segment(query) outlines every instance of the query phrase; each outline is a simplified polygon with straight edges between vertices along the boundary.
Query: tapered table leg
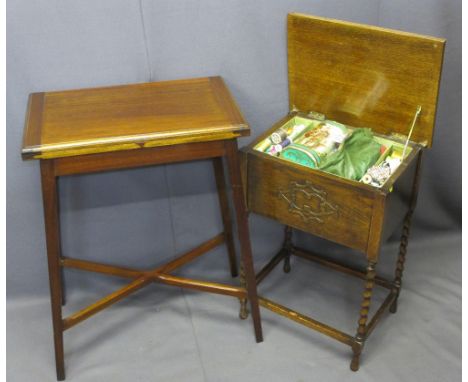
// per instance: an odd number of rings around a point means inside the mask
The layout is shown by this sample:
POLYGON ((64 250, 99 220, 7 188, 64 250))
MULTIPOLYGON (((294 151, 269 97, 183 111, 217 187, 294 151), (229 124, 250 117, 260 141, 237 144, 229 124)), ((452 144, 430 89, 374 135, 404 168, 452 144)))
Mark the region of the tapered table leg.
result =
POLYGON ((235 248, 233 238, 232 222, 227 195, 225 177, 224 172, 223 161, 221 157, 213 158, 213 164, 216 182, 217 189, 225 235, 231 274, 233 278, 238 276, 238 272, 235 248))
MULTIPOLYGON (((240 298, 240 305, 239 318, 244 320, 248 318, 249 310, 248 312, 247 303, 247 299, 245 298, 240 298)), ((245 277, 245 273, 244 268, 242 263, 241 261, 240 270, 239 282, 241 286, 241 287, 245 288, 247 287, 245 277)))
POLYGON ((65 268, 61 267, 61 277, 62 291, 61 302, 62 306, 65 306, 66 304, 66 295, 65 282, 64 273, 64 269, 65 268))
POLYGON ((57 179, 54 174, 54 164, 52 160, 41 160, 41 174, 44 214, 49 278, 52 316, 57 380, 65 380, 63 341, 62 313, 61 309, 62 303, 62 289, 60 259, 60 233, 59 220, 58 197, 57 179))
POLYGON ((289 273, 291 269, 290 262, 290 258, 293 252, 292 237, 292 228, 289 226, 285 226, 285 235, 283 247, 286 252, 286 254, 284 258, 283 270, 285 273, 289 273))
POLYGON ((247 293, 250 304, 257 343, 263 341, 257 292, 255 274, 253 264, 249 230, 248 219, 242 184, 237 144, 236 140, 226 141, 226 152, 235 208, 237 220, 239 237, 241 252, 241 260, 244 268, 247 287, 247 293))
POLYGON ((352 348, 353 352, 353 356, 350 367, 352 371, 357 371, 359 369, 360 359, 361 352, 364 345, 366 339, 367 329, 367 323, 375 277, 375 262, 368 261, 365 284, 361 306, 357 332, 352 348))

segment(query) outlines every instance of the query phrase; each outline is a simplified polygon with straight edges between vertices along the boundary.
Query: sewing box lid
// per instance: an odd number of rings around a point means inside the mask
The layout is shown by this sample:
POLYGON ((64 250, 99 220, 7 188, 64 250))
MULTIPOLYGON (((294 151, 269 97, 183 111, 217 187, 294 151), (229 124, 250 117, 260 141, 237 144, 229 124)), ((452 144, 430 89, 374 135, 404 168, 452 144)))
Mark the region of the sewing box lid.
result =
POLYGON ((369 127, 375 132, 387 135, 407 136, 417 108, 421 105, 421 112, 417 120, 410 140, 431 147, 432 143, 445 41, 444 39, 393 30, 372 26, 300 14, 288 14, 288 59, 289 99, 290 109, 306 112, 313 111, 325 114, 327 118, 354 126, 369 127))

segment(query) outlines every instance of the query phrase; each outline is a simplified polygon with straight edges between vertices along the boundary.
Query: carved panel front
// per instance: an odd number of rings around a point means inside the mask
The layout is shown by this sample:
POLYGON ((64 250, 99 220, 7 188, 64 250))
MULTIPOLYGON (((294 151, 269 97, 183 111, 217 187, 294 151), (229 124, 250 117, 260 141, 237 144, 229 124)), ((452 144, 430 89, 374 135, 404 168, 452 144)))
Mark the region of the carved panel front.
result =
POLYGON ((279 198, 283 200, 287 203, 289 212, 300 216, 305 223, 313 222, 324 223, 325 220, 333 216, 338 217, 339 210, 339 206, 327 200, 327 193, 323 190, 313 185, 307 181, 297 182, 299 181, 290 181, 287 190, 279 190, 277 194, 279 198))

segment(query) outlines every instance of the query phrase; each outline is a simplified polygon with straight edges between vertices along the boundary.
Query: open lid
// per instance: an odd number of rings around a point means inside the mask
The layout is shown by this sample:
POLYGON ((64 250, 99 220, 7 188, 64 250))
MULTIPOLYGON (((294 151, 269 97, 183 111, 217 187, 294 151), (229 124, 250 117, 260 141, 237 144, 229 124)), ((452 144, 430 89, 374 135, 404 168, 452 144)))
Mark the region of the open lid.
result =
POLYGON ((395 134, 407 136, 417 108, 421 105, 421 111, 410 140, 432 147, 432 141, 445 40, 437 38, 342 21, 299 14, 288 14, 288 65, 290 109, 295 109, 306 112, 315 111, 325 114, 327 118, 357 127, 370 127, 373 131, 387 135, 395 134))

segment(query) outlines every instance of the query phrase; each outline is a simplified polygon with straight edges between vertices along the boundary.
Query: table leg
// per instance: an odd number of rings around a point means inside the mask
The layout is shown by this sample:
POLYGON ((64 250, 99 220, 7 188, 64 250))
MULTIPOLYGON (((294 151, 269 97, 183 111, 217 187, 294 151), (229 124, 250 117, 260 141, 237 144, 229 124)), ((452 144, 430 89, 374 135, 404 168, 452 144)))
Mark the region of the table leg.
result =
POLYGON ((421 174, 422 160, 422 150, 419 154, 418 159, 417 166, 413 182, 413 186, 409 211, 408 212, 405 218, 400 243, 399 253, 396 266, 394 282, 394 291, 396 298, 388 310, 392 313, 396 313, 397 309, 397 301, 401 290, 403 273, 406 256, 412 217, 414 211, 416 207, 421 174))
POLYGON ((236 255, 233 237, 232 222, 229 208, 224 171, 223 162, 222 157, 213 158, 213 164, 220 207, 221 211, 227 250, 229 259, 230 269, 232 277, 237 277, 238 273, 236 255))
POLYGON ((54 173, 54 164, 52 160, 41 160, 41 174, 44 214, 49 278, 54 339, 56 370, 57 380, 65 380, 63 340, 62 312, 61 310, 62 300, 61 268, 60 263, 60 235, 59 218, 57 178, 54 173))
POLYGON ((289 226, 285 226, 285 235, 283 247, 286 253, 285 257, 284 258, 283 270, 285 273, 289 273, 291 269, 290 262, 290 258, 294 249, 292 243, 292 228, 289 226))
POLYGON ((247 290, 247 294, 250 304, 255 333, 257 342, 263 341, 257 292, 255 274, 253 264, 248 221, 241 176, 237 144, 237 140, 230 140, 226 142, 226 153, 233 196, 233 200, 237 218, 238 230, 241 252, 241 259, 245 272, 245 277, 247 290))
POLYGON ((65 282, 64 271, 64 267, 61 267, 61 285, 62 291, 61 302, 62 306, 65 306, 66 304, 66 295, 65 282))
POLYGON ((396 313, 397 309, 397 301, 401 290, 405 259, 406 259, 407 248, 410 230, 412 214, 413 213, 409 212, 405 219, 402 232, 399 251, 395 272, 394 285, 395 290, 393 291, 396 295, 394 302, 390 305, 389 311, 392 313, 396 313))
MULTIPOLYGON (((240 306, 239 317, 244 320, 248 318, 249 310, 248 312, 247 303, 247 299, 245 298, 241 298, 239 300, 240 302, 240 306)), ((245 288, 247 287, 245 277, 245 271, 242 263, 241 261, 240 267, 240 271, 239 282, 241 286, 241 287, 245 288)))
POLYGON ((366 275, 365 288, 363 294, 363 299, 361 304, 360 315, 357 332, 352 347, 353 352, 353 356, 350 367, 352 371, 357 371, 359 368, 360 355, 366 339, 367 329, 367 322, 371 299, 375 276, 375 267, 376 263, 369 261, 368 263, 366 275))

